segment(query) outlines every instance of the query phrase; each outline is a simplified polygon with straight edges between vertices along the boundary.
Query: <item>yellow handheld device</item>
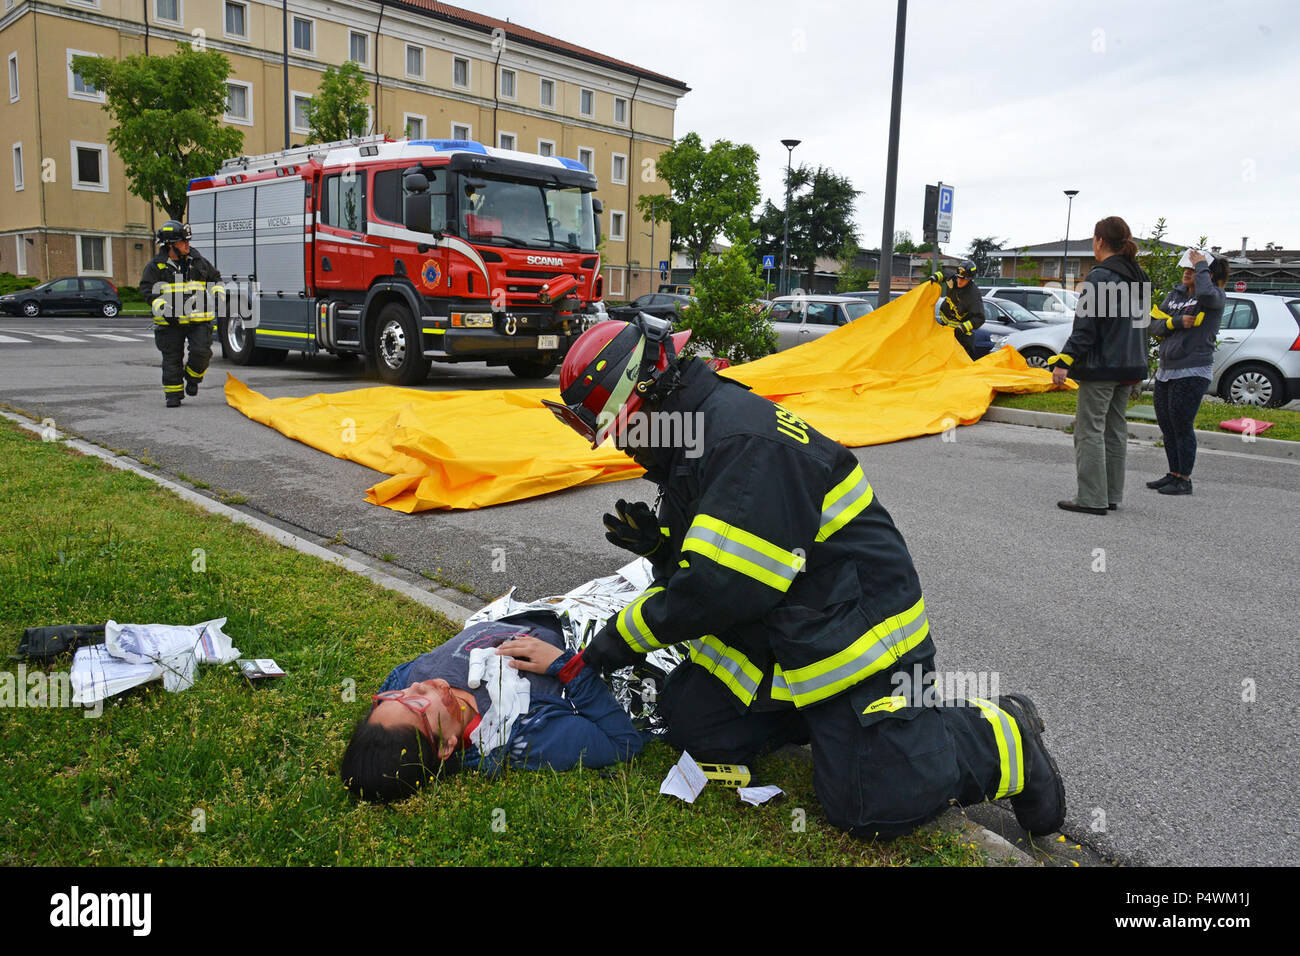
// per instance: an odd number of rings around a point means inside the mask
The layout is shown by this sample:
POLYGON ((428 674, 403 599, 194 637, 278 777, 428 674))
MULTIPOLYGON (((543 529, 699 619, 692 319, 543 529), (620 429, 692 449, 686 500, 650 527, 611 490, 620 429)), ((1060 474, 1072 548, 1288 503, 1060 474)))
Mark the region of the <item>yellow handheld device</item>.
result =
POLYGON ((698 763, 699 768, 708 779, 723 786, 740 788, 748 786, 751 778, 749 768, 744 765, 718 764, 711 763, 698 763))

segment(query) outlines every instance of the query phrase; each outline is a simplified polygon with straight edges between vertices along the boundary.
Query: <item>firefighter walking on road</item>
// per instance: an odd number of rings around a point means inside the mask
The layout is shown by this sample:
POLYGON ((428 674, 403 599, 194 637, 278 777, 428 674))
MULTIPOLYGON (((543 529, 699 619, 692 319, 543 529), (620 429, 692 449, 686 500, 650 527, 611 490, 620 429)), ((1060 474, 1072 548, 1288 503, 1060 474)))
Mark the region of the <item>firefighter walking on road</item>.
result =
POLYGON ((155 343, 162 355, 162 382, 167 408, 179 407, 185 394, 196 396, 212 355, 212 333, 216 318, 215 300, 225 298, 220 274, 212 264, 191 248, 189 225, 170 219, 156 231, 160 249, 145 267, 140 284, 141 297, 151 303, 155 326, 155 343))
POLYGON ((985 318, 982 298, 973 280, 976 274, 976 266, 972 260, 963 260, 950 275, 942 271, 933 274, 929 280, 940 283, 944 295, 940 308, 940 320, 944 326, 953 328, 955 336, 970 357, 975 359, 973 332, 984 324, 985 318))
POLYGON ((939 703, 934 694, 934 644, 917 573, 905 543, 853 454, 790 411, 713 372, 702 360, 675 357, 689 333, 669 334, 668 323, 642 314, 632 324, 608 321, 590 328, 572 345, 560 373, 562 404, 546 403, 558 417, 595 446, 609 433, 661 488, 659 511, 624 503, 604 520, 610 541, 649 559, 655 571, 652 585, 598 633, 579 657, 604 673, 635 663, 655 648, 685 643, 690 659, 671 672, 658 702, 669 742, 702 760, 741 764, 774 745, 811 739, 815 790, 830 823, 863 838, 894 838, 935 817, 949 806, 1009 796, 1021 825, 1034 834, 1059 829, 1066 811, 1063 782, 1041 739, 1043 724, 1029 698, 1017 695, 939 703), (669 434, 646 416, 697 417, 694 428, 704 441, 691 447, 660 447, 651 436, 669 434))

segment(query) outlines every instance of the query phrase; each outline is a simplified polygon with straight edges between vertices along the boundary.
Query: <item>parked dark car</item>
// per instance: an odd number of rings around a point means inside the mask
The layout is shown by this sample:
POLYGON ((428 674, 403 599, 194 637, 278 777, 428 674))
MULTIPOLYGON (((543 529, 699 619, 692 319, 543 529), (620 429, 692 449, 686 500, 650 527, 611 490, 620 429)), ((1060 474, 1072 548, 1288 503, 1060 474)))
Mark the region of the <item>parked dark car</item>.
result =
POLYGON ((108 279, 66 277, 51 280, 32 288, 0 296, 0 312, 31 317, 56 313, 94 314, 112 318, 121 311, 121 300, 117 290, 108 279))
POLYGON ((675 322, 680 318, 682 312, 690 308, 694 300, 688 295, 665 293, 650 293, 639 297, 627 305, 609 309, 609 318, 626 321, 637 314, 643 312, 659 318, 665 318, 675 322))
POLYGON ((1018 331, 1037 328, 1050 324, 1016 302, 1004 299, 984 298, 985 324, 974 332, 974 346, 977 358, 1000 347, 1004 344, 1006 336, 1018 331))

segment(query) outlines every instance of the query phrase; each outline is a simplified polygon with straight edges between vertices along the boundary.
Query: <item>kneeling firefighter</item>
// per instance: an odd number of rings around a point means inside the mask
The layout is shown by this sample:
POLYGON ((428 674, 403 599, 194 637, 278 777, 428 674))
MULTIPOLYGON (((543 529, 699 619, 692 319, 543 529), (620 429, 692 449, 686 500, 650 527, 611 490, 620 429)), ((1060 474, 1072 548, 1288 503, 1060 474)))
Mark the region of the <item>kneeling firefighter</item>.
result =
POLYGON ((944 297, 940 306, 940 320, 943 325, 954 329, 955 336, 970 357, 975 359, 973 332, 984 324, 985 318, 982 298, 973 280, 976 274, 975 262, 968 259, 958 264, 951 274, 940 271, 930 276, 929 281, 940 283, 944 297))
POLYGON ((559 418, 596 446, 609 434, 661 488, 659 508, 619 501, 616 514, 604 516, 610 541, 649 559, 656 575, 652 585, 594 637, 580 659, 605 673, 633 663, 653 649, 687 641, 690 660, 671 672, 658 704, 671 743, 706 761, 746 762, 765 750, 792 741, 811 739, 816 792, 830 822, 860 837, 892 838, 940 814, 953 799, 964 805, 1009 796, 1023 827, 1039 834, 1060 828, 1065 813, 1064 785, 1040 737, 1043 726, 1031 701, 1017 695, 936 705, 920 685, 899 696, 918 676, 931 683, 934 649, 918 577, 904 541, 852 454, 791 412, 711 370, 702 360, 677 358, 690 333, 670 334, 668 323, 643 314, 631 323, 605 321, 588 330, 572 345, 561 371, 562 404, 547 403, 559 418), (657 415, 692 416, 703 447, 656 447, 636 420, 657 415))
POLYGON ((184 394, 195 396, 212 356, 212 333, 216 318, 215 301, 225 295, 220 273, 211 263, 190 247, 191 231, 189 225, 169 219, 156 231, 160 249, 145 267, 139 287, 142 296, 151 303, 155 326, 155 343, 162 355, 162 381, 167 407, 180 407, 184 394), (188 361, 185 353, 188 341, 188 361))

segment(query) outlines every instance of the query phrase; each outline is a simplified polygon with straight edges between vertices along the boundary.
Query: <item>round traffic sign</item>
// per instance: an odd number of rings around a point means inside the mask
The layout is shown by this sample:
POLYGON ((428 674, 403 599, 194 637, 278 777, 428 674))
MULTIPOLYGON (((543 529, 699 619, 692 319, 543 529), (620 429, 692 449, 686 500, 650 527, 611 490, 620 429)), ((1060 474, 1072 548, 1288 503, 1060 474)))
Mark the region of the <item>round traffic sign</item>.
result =
POLYGON ((1245 292, 1247 288, 1247 283, 1243 280, 1238 280, 1235 284, 1234 288, 1236 292, 1245 292))

